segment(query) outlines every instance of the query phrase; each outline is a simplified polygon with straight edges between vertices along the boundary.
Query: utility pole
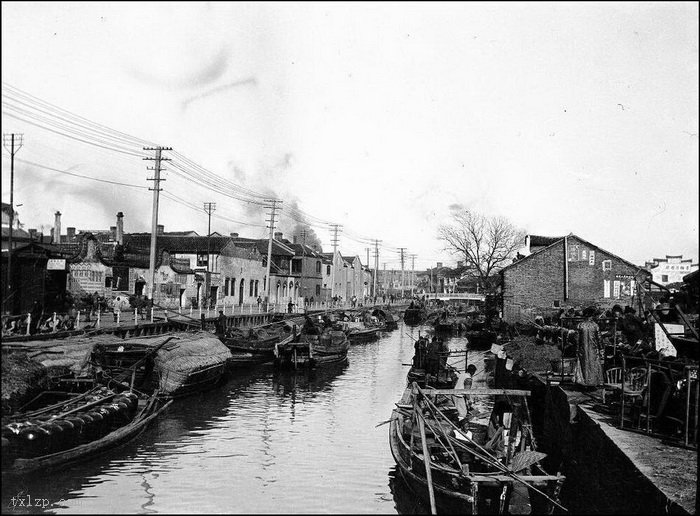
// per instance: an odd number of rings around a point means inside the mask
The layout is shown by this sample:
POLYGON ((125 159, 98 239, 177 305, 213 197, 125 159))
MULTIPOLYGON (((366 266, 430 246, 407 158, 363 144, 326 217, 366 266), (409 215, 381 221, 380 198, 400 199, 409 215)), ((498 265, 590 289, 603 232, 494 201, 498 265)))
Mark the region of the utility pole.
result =
POLYGON ((341 225, 335 224, 329 224, 333 229, 333 237, 331 241, 333 246, 332 269, 331 268, 332 282, 331 297, 335 297, 335 262, 335 258, 337 250, 339 240, 338 239, 338 231, 343 229, 341 225))
POLYGON ((383 292, 385 295, 387 290, 386 286, 387 278, 386 268, 386 264, 384 261, 383 266, 383 283, 382 281, 383 287, 383 292))
POLYGON ((305 242, 307 232, 305 228, 301 233, 302 239, 302 251, 301 274, 301 288, 302 298, 306 299, 306 295, 305 291, 306 287, 304 285, 304 277, 305 255, 305 242))
POLYGON ((375 239, 374 243, 375 245, 375 254, 374 252, 375 260, 374 274, 373 283, 373 296, 377 296, 377 286, 378 264, 378 256, 379 258, 378 244, 380 241, 375 239))
POLYGON ((159 192, 161 191, 160 182, 165 180, 160 178, 160 173, 164 170, 161 166, 161 161, 169 161, 169 158, 163 158, 161 154, 162 150, 173 150, 169 147, 161 147, 159 146, 154 148, 144 147, 143 150, 148 151, 155 151, 155 158, 142 158, 145 160, 151 160, 155 162, 155 167, 147 167, 148 170, 154 170, 154 178, 146 178, 150 181, 154 181, 154 187, 149 189, 153 191, 152 225, 151 232, 150 254, 149 263, 150 285, 151 302, 155 303, 155 295, 156 291, 155 282, 156 237, 158 221, 159 192))
MULTIPOLYGON (((204 210, 208 215, 208 222, 207 245, 207 266, 205 288, 205 296, 211 292, 211 284, 210 265, 211 257, 210 248, 211 226, 211 217, 212 213, 216 210, 216 203, 210 202, 203 203, 204 210)), ((211 304, 211 299, 209 301, 211 304)))
MULTIPOLYGON (((12 296, 12 277, 11 273, 12 267, 13 241, 14 209, 14 157, 23 144, 23 134, 10 133, 3 135, 3 145, 10 154, 11 158, 10 198, 10 206, 8 244, 8 255, 7 278, 6 282, 7 288, 7 296, 3 296, 3 300, 7 303, 12 306, 11 302, 12 296)), ((7 309, 7 304, 5 308, 8 314, 12 311, 7 309)))
POLYGON ((271 271, 271 262, 272 242, 274 230, 276 212, 278 203, 281 204, 282 200, 272 199, 266 199, 265 202, 266 203, 265 208, 270 210, 270 218, 266 220, 269 224, 270 233, 269 231, 268 254, 267 258, 266 287, 265 304, 266 310, 270 299, 271 279, 270 275, 271 271))
POLYGON ((404 292, 404 252, 407 248, 398 248, 400 252, 401 256, 401 294, 403 298, 404 292))
POLYGON ((417 254, 412 254, 408 256, 410 257, 412 262, 411 277, 411 296, 413 297, 414 293, 415 281, 415 259, 417 256, 417 254))

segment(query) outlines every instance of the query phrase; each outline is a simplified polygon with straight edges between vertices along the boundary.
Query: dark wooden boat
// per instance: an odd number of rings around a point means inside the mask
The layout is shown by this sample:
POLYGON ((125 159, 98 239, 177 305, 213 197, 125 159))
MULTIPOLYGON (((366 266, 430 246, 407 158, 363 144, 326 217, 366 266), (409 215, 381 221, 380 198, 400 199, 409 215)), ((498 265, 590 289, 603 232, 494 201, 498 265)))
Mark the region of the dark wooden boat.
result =
POLYGON ((264 349, 259 349, 247 351, 242 349, 236 350, 231 350, 232 357, 229 360, 229 366, 233 368, 238 367, 242 367, 248 365, 261 364, 275 361, 275 346, 284 346, 296 339, 294 334, 290 334, 285 337, 278 337, 266 345, 264 349))
POLYGON ((385 329, 387 331, 392 331, 398 328, 398 320, 397 316, 387 310, 387 311, 377 308, 371 312, 371 315, 377 317, 380 321, 384 323, 385 329))
POLYGON ((345 323, 347 328, 346 333, 351 344, 372 341, 378 339, 381 331, 385 329, 385 325, 371 325, 361 322, 356 323, 350 322, 345 323))
POLYGON ((276 352, 275 365, 282 368, 314 367, 329 364, 341 363, 347 360, 347 354, 350 344, 344 331, 327 329, 319 334, 300 333, 296 339, 283 345, 276 346, 276 352))
POLYGON ((446 318, 438 317, 433 320, 433 327, 436 332, 449 333, 455 333, 465 331, 470 328, 470 323, 466 316, 454 315, 448 315, 446 318))
POLYGON ((411 325, 417 325, 422 323, 426 319, 427 315, 426 310, 422 307, 410 307, 405 310, 403 318, 405 323, 411 325))
POLYGON ((243 329, 235 328, 229 331, 224 335, 219 336, 220 340, 228 347, 232 355, 229 361, 230 366, 235 366, 269 362, 273 361, 275 357, 275 346, 281 342, 287 343, 294 335, 294 326, 283 321, 256 327, 243 329))
POLYGON ((89 459, 123 444, 139 435, 149 423, 167 408, 170 402, 158 396, 158 392, 151 395, 137 395, 124 387, 110 388, 101 386, 50 406, 4 419, 2 426, 2 475, 16 475, 47 470, 82 460, 89 459))
POLYGON ((549 512, 556 506, 560 507, 558 496, 564 478, 561 474, 549 475, 539 464, 546 455, 535 450, 526 398, 530 391, 495 389, 446 389, 422 388, 416 383, 411 383, 406 389, 391 417, 389 431, 390 446, 399 472, 415 493, 429 501, 432 512, 519 514, 549 512), (491 417, 487 421, 471 416, 466 407, 474 396, 490 396, 496 399, 491 417))
POLYGON ((95 346, 93 361, 102 368, 104 378, 118 378, 129 370, 132 378, 121 377, 119 381, 127 381, 141 391, 152 392, 157 389, 161 396, 178 397, 202 391, 212 387, 222 380, 225 374, 227 363, 232 358, 231 351, 216 337, 209 332, 199 331, 195 332, 179 332, 165 336, 140 337, 112 343, 103 343, 95 346))

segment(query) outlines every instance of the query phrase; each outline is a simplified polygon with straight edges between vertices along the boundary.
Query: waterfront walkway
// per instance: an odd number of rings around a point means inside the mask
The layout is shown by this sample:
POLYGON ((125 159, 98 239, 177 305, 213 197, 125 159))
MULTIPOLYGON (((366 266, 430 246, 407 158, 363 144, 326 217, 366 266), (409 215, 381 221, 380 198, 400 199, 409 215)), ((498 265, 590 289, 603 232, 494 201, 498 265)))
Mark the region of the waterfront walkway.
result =
MULTIPOLYGON (((599 392, 585 393, 578 391, 571 385, 564 384, 559 386, 566 396, 571 410, 571 420, 576 420, 576 424, 582 425, 591 439, 596 439, 596 435, 609 442, 599 442, 595 444, 598 450, 612 447, 621 453, 647 482, 647 488, 658 490, 658 498, 662 499, 667 514, 696 514, 697 480, 697 451, 667 443, 657 437, 619 428, 617 417, 606 413, 602 410, 602 399, 599 392)), ((612 456, 604 460, 615 461, 612 456)))

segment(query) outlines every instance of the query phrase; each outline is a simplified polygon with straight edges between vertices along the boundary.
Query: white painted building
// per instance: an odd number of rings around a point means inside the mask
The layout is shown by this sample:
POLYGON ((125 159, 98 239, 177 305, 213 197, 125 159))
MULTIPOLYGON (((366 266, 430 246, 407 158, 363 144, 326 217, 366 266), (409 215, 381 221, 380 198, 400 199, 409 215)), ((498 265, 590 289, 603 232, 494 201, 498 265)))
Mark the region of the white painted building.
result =
POLYGON ((682 282, 684 276, 698 269, 698 263, 693 264, 691 259, 683 259, 682 255, 666 255, 666 258, 655 258, 651 261, 645 264, 645 268, 651 272, 653 281, 663 285, 674 283, 682 282))

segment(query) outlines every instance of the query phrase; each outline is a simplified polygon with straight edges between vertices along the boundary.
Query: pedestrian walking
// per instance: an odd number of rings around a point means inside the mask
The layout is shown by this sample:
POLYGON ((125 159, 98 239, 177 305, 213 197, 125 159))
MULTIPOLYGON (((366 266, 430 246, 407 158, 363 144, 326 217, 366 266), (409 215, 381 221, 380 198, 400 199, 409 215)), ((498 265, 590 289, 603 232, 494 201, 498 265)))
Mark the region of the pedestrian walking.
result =
POLYGON ((593 321, 595 314, 595 310, 592 306, 585 309, 583 314, 586 319, 577 325, 578 337, 577 362, 574 372, 574 382, 587 388, 594 388, 604 383, 604 375, 601 360, 603 353, 603 345, 600 338, 600 330, 598 324, 593 321))

